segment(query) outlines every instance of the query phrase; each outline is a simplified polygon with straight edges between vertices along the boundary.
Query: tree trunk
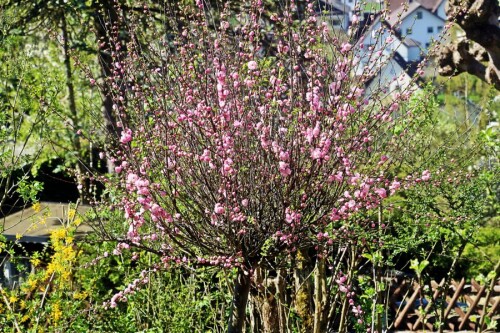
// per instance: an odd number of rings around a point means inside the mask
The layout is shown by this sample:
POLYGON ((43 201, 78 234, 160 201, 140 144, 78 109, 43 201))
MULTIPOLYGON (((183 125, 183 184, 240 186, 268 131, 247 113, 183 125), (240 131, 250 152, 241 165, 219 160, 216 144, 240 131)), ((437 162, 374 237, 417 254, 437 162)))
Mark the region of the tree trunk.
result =
MULTIPOLYGON (((113 67, 114 62, 120 59, 119 53, 125 52, 125 45, 122 45, 122 50, 114 52, 113 49, 112 32, 115 31, 117 38, 116 42, 123 44, 122 35, 119 31, 121 24, 115 3, 113 0, 94 0, 92 4, 94 27, 97 40, 100 45, 98 53, 98 61, 101 71, 102 83, 101 87, 102 103, 101 109, 103 117, 105 121, 106 133, 110 138, 109 143, 113 146, 117 145, 119 137, 118 119, 113 108, 114 101, 113 98, 113 92, 111 86, 111 80, 119 81, 119 78, 113 78, 113 67)), ((110 173, 114 172, 114 165, 109 159, 107 167, 110 173)), ((122 77, 122 73, 118 73, 118 77, 122 77)), ((124 89, 121 84, 116 85, 124 89)), ((117 114, 120 111, 116 110, 117 114)))
POLYGON ((294 278, 295 282, 295 309, 298 315, 302 320, 302 326, 299 332, 309 333, 313 331, 314 321, 312 308, 313 308, 312 292, 312 288, 310 276, 312 270, 311 265, 311 259, 306 250, 298 250, 295 260, 294 278))
POLYGON ((460 26, 465 32, 465 38, 459 38, 444 46, 439 55, 439 71, 441 75, 453 76, 463 72, 467 72, 494 86, 498 90, 500 90, 500 28, 498 25, 498 18, 500 14, 500 6, 498 0, 449 0, 447 6, 447 13, 450 22, 454 22, 460 26))
POLYGON ((276 276, 270 277, 270 273, 275 273, 259 268, 255 270, 254 281, 255 286, 250 294, 250 298, 252 306, 251 321, 251 332, 256 333, 282 333, 286 332, 286 311, 285 296, 286 290, 284 278, 287 272, 283 270, 276 272, 276 276))
POLYGON ((326 291, 326 282, 325 258, 318 258, 316 264, 316 268, 314 274, 314 333, 321 333, 326 331, 326 326, 327 324, 325 310, 325 303, 327 298, 326 291))
POLYGON ((89 189, 84 179, 81 165, 82 161, 82 148, 79 135, 75 133, 79 128, 79 119, 77 111, 75 93, 73 81, 69 40, 66 18, 64 10, 61 10, 61 27, 63 39, 64 63, 66 75, 66 84, 68 91, 68 95, 70 115, 70 119, 72 123, 72 129, 73 133, 68 133, 72 138, 72 148, 75 152, 78 159, 75 164, 77 182, 81 185, 81 189, 79 190, 80 198, 83 203, 89 203, 89 189))
POLYGON ((234 286, 233 297, 231 310, 228 327, 228 333, 242 333, 246 317, 246 310, 248 298, 251 282, 250 276, 248 272, 246 274, 242 268, 238 268, 238 271, 234 286))

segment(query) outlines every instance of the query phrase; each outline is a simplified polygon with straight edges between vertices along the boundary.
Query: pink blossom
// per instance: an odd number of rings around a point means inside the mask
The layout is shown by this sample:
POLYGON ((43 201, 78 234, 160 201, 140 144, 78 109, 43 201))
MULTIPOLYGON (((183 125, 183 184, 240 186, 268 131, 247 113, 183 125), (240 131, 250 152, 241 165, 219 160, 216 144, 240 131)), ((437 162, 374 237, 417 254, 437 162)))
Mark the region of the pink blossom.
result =
POLYGON ((247 65, 249 70, 256 70, 258 66, 256 61, 249 61, 247 65))
POLYGON ((324 155, 321 150, 320 148, 316 148, 311 151, 311 158, 315 160, 320 159, 324 156, 324 155))
POLYGON ((422 181, 428 181, 430 179, 431 175, 430 171, 428 170, 424 170, 422 173, 422 178, 421 176, 422 181))
POLYGON ((282 151, 279 153, 279 157, 281 161, 289 161, 290 156, 288 152, 282 151))
POLYGON ((224 210, 224 206, 219 203, 216 203, 214 208, 214 212, 219 215, 224 213, 225 209, 224 210))
POLYGON ((291 169, 289 168, 289 164, 283 161, 280 161, 279 164, 279 170, 282 176, 286 177, 290 175, 291 173, 291 169))
POLYGON ((127 183, 130 184, 134 184, 138 179, 138 178, 137 174, 133 173, 129 173, 127 176, 127 183))
POLYGON ((395 180, 395 182, 394 180, 390 186, 389 185, 390 193, 392 194, 396 193, 394 192, 396 191, 401 187, 401 183, 395 180))
POLYGON ((224 161, 223 170, 223 174, 232 174, 234 171, 233 166, 232 168, 233 162, 234 161, 230 158, 228 158, 224 161))
POLYGON ((126 144, 131 141, 132 141, 132 133, 131 129, 126 129, 122 131, 120 141, 122 144, 126 144))
POLYGON ((352 49, 352 45, 349 43, 343 43, 341 47, 341 51, 342 53, 346 53, 350 51, 352 49))
POLYGON ((399 107, 399 103, 395 102, 393 102, 389 108, 390 111, 392 112, 397 111, 399 107))
POLYGON ((385 189, 383 188, 378 188, 374 189, 374 192, 378 194, 381 198, 385 198, 387 197, 387 193, 385 189))

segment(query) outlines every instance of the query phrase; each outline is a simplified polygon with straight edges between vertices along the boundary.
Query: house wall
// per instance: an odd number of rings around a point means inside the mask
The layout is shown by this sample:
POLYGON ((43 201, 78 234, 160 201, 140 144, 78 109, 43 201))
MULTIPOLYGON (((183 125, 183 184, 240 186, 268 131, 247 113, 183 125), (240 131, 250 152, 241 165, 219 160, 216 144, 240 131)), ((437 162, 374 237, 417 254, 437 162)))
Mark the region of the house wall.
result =
POLYGON ((348 7, 349 9, 349 13, 351 18, 351 16, 353 11, 357 4, 358 5, 362 3, 362 1, 360 0, 331 0, 337 2, 338 2, 348 7))
POLYGON ((318 18, 319 22, 326 22, 329 26, 331 29, 336 30, 341 29, 345 31, 347 31, 347 30, 349 26, 349 21, 347 13, 343 15, 339 14, 335 14, 333 15, 319 15, 318 18))
POLYGON ((447 20, 447 16, 445 10, 447 0, 443 0, 438 7, 435 12, 436 15, 444 20, 447 20))
POLYGON ((396 52, 397 51, 405 61, 408 61, 408 58, 409 50, 407 46, 403 44, 399 43, 399 44, 394 46, 396 52))
MULTIPOLYGON (((380 71, 378 75, 374 78, 366 88, 367 95, 370 95, 382 87, 386 87, 386 93, 401 91, 407 89, 411 83, 411 79, 408 75, 395 60, 391 59, 387 63, 380 71)), ((410 89, 416 89, 416 86, 410 89)))
POLYGON ((390 87, 398 76, 404 71, 395 61, 391 59, 381 68, 378 74, 370 83, 367 87, 366 91, 370 94, 376 91, 382 87, 390 87))
POLYGON ((422 7, 418 7, 414 11, 404 18, 401 24, 398 28, 401 32, 401 35, 411 38, 420 43, 420 48, 425 52, 427 52, 432 39, 438 39, 440 33, 438 32, 439 28, 444 26, 444 20, 438 17, 422 7))
POLYGON ((417 46, 412 46, 408 48, 408 59, 404 59, 408 62, 412 62, 417 61, 421 59, 421 51, 419 47, 417 46))
POLYGON ((363 39, 362 38, 361 44, 363 44, 363 49, 365 53, 370 53, 369 48, 371 45, 374 49, 374 52, 384 49, 390 50, 396 39, 386 26, 382 26, 381 21, 376 21, 366 32, 363 39), (390 43, 387 43, 387 37, 392 37, 394 41, 390 43))
POLYGON ((394 51, 399 53, 405 61, 415 61, 420 59, 420 48, 417 46, 409 46, 403 43, 391 30, 384 26, 383 32, 380 34, 376 33, 380 28, 382 26, 380 22, 376 22, 372 27, 371 30, 366 33, 366 38, 362 41, 363 47, 363 52, 360 53, 366 57, 371 52, 367 49, 371 46, 374 47, 374 52, 381 51, 388 55, 394 51), (388 41, 389 36, 393 40, 389 42, 388 41))
POLYGON ((329 21, 327 22, 331 24, 333 28, 339 28, 345 31, 347 31, 347 30, 349 26, 349 15, 346 13, 342 14, 334 14, 327 16, 329 17, 324 16, 325 19, 326 17, 329 21))

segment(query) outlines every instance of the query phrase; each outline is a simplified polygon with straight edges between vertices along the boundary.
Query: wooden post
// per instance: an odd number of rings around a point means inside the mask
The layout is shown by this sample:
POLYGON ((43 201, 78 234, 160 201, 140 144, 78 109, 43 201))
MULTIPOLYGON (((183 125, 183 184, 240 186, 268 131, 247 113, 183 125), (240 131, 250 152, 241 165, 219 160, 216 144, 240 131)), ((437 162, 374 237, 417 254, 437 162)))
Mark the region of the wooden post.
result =
POLYGON ((488 291, 486 295, 486 299, 483 308, 483 312, 480 319, 478 331, 481 332, 484 324, 485 316, 493 316, 498 305, 500 300, 500 297, 498 297, 491 310, 490 313, 487 313, 487 308, 491 295, 494 291, 496 282, 498 277, 500 273, 500 261, 498 261, 495 267, 495 274, 493 278, 490 283, 490 285, 488 291))
POLYGON ((451 311, 455 306, 455 304, 458 299, 465 284, 465 280, 463 277, 458 286, 457 286, 454 294, 449 302, 449 303, 445 311, 443 320, 447 321, 446 320, 448 316, 451 311))
POLYGON ((469 305, 469 309, 466 314, 462 319, 462 321, 459 326, 459 330, 462 330, 465 325, 468 321, 468 319, 472 313, 475 309, 486 287, 487 286, 482 286, 472 303, 472 304, 469 305))
POLYGON ((421 314, 413 326, 412 330, 417 330, 418 326, 426 319, 428 312, 432 306, 432 304, 436 301, 439 296, 440 292, 441 294, 441 289, 444 285, 446 280, 443 278, 439 285, 436 286, 435 289, 432 299, 430 300, 429 301, 424 310, 424 313, 422 318, 421 314))
POLYGON ((413 305, 420 292, 421 287, 417 284, 417 287, 407 303, 403 310, 398 316, 395 321, 394 327, 398 329, 400 325, 406 316, 407 313, 413 305))

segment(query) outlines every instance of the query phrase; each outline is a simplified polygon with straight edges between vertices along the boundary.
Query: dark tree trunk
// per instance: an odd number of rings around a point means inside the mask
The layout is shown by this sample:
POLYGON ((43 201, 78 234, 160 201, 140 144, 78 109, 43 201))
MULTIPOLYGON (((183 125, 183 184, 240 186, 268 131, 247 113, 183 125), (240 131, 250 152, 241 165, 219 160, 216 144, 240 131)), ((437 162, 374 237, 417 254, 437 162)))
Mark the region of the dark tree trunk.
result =
MULTIPOLYGON (((117 72, 114 67, 114 63, 121 60, 126 52, 126 41, 124 36, 126 35, 122 29, 124 24, 121 20, 119 13, 120 8, 116 7, 118 2, 111 0, 94 0, 92 3, 94 26, 96 37, 99 45, 98 60, 100 66, 102 82, 101 88, 102 104, 101 108, 103 117, 105 121, 106 133, 109 139, 108 142, 110 146, 104 149, 109 149, 118 146, 120 131, 118 127, 118 122, 124 123, 124 119, 119 118, 120 112, 123 111, 123 103, 119 106, 116 98, 112 95, 118 93, 112 89, 113 84, 121 89, 121 95, 125 97, 125 86, 123 80, 123 73, 117 72), (122 47, 119 51, 115 48, 118 43, 122 47)), ((114 165, 109 159, 107 163, 108 172, 114 172, 114 165)))
POLYGON ((107 0, 97 0, 92 3, 94 26, 98 43, 100 43, 100 48, 98 54, 102 77, 104 81, 102 94, 103 96, 103 100, 102 109, 108 133, 112 134, 116 134, 117 128, 116 126, 117 122, 113 109, 113 103, 112 92, 107 81, 107 80, 113 76, 113 60, 112 51, 113 46, 111 40, 114 29, 118 29, 120 23, 118 14, 113 1, 107 0))
POLYGON ((228 333, 242 333, 246 317, 246 310, 249 293, 250 290, 251 280, 249 273, 245 274, 244 270, 240 267, 238 270, 237 276, 235 280, 233 296, 231 312, 228 327, 228 333))
MULTIPOLYGON (((68 91, 69 108, 70 112, 70 118, 73 127, 71 131, 76 132, 80 127, 76 104, 75 90, 74 88, 69 41, 70 36, 69 36, 67 24, 67 20, 64 9, 61 12, 61 27, 63 38, 64 63, 66 75, 66 84, 68 91)), ((83 203, 88 203, 90 198, 89 194, 90 190, 83 177, 83 172, 81 163, 83 163, 83 154, 82 147, 79 135, 75 135, 75 133, 71 133, 69 134, 72 138, 72 148, 78 157, 78 160, 75 165, 77 182, 83 187, 79 190, 80 198, 83 203)), ((63 7, 62 2, 60 7, 63 7)))

